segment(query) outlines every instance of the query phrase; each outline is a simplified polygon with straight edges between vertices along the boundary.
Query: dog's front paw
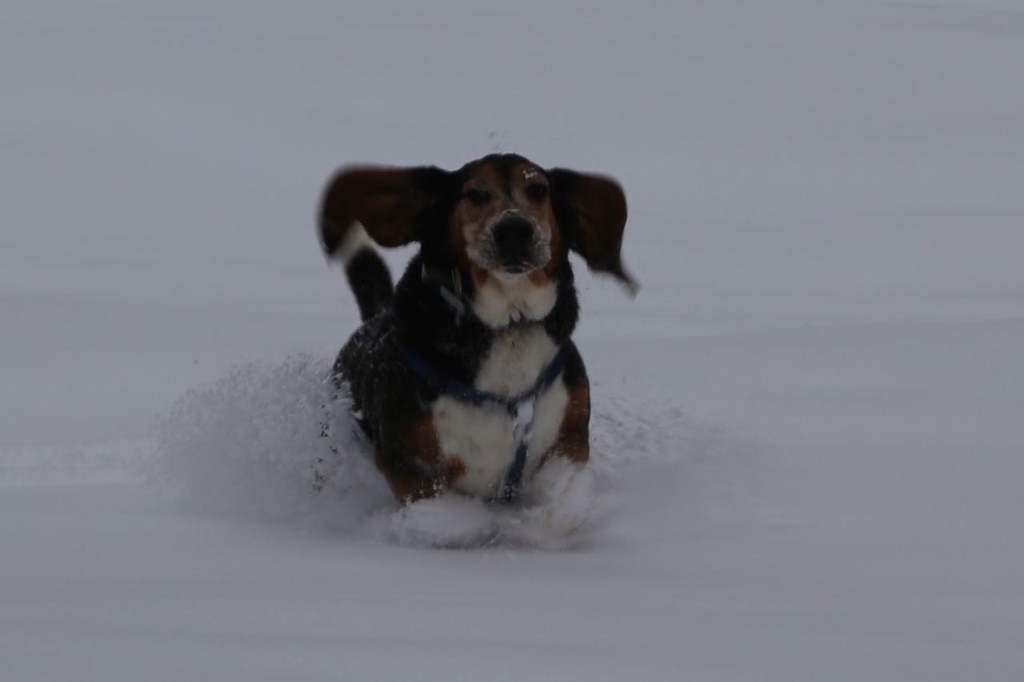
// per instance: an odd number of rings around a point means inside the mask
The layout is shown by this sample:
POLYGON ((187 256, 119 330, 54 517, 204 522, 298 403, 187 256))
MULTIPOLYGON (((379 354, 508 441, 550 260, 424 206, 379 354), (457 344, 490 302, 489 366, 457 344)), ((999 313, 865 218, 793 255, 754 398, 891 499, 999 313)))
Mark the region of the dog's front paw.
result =
POLYGON ((585 466, 573 462, 563 457, 555 457, 544 465, 535 476, 530 494, 536 505, 530 509, 529 514, 545 536, 556 539, 571 536, 587 526, 598 517, 595 499, 595 483, 592 471, 585 466))
POLYGON ((447 493, 413 502, 392 513, 389 521, 390 531, 399 543, 405 545, 445 548, 457 548, 476 547, 487 544, 495 539, 497 528, 493 513, 482 502, 452 493, 447 493))

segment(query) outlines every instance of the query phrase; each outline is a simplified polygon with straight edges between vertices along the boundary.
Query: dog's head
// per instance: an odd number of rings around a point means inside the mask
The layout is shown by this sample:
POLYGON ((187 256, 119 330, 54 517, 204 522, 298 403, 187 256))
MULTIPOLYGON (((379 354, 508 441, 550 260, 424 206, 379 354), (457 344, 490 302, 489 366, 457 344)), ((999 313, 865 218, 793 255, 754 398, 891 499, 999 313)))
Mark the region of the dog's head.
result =
POLYGON ((625 196, 620 186, 610 178, 562 169, 544 169, 517 154, 494 154, 469 163, 453 173, 433 167, 396 168, 358 167, 343 169, 328 183, 320 218, 320 240, 327 256, 335 256, 353 223, 359 221, 374 241, 388 248, 418 241, 427 267, 457 268, 479 292, 489 286, 547 286, 557 277, 570 249, 579 253, 593 270, 613 274, 633 290, 636 286, 622 266, 620 253, 627 212, 625 196))

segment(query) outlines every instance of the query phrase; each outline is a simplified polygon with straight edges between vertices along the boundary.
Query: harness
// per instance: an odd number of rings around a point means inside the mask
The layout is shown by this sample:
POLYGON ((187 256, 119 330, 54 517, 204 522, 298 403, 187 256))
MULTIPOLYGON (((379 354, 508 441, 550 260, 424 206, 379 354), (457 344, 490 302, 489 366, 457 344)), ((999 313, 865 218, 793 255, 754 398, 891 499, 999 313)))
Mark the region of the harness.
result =
POLYGON ((507 397, 482 391, 446 376, 416 353, 403 346, 399 348, 402 359, 413 374, 437 393, 450 396, 464 403, 475 407, 505 412, 513 421, 513 459, 495 499, 504 503, 513 502, 519 491, 535 420, 535 407, 538 398, 554 384, 564 370, 569 352, 569 345, 563 345, 532 387, 525 392, 513 397, 507 397))

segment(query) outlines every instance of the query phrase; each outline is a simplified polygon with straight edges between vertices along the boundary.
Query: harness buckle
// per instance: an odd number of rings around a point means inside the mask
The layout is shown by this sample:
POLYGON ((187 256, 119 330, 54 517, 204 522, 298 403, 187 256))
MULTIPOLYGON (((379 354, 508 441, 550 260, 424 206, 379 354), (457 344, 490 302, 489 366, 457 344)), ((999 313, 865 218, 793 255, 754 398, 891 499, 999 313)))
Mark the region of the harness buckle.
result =
POLYGON ((511 411, 513 420, 513 438, 516 449, 530 437, 535 415, 535 411, 536 397, 534 396, 516 403, 511 411))
POLYGON ((535 409, 536 397, 521 401, 515 405, 513 417, 517 428, 529 426, 533 422, 535 409))

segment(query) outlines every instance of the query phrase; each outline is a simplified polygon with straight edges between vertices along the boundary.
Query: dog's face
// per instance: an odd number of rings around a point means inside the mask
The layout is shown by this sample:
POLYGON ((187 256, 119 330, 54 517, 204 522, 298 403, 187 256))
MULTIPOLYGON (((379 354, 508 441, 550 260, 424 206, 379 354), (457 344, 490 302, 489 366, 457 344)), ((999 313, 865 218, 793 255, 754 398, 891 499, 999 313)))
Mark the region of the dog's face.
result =
POLYGON ((487 157, 460 170, 458 197, 449 223, 452 250, 463 255, 463 265, 472 270, 507 279, 528 275, 549 265, 561 246, 558 225, 551 203, 551 188, 545 172, 524 158, 506 157, 487 157))
POLYGON ((562 169, 546 170, 516 154, 494 154, 469 163, 453 173, 433 167, 399 168, 368 167, 344 169, 334 177, 326 190, 320 220, 321 242, 328 257, 336 255, 355 221, 362 224, 371 238, 382 246, 397 246, 419 240, 425 263, 432 268, 441 262, 460 271, 472 285, 471 297, 514 289, 527 296, 550 288, 570 249, 579 253, 593 270, 611 273, 632 288, 634 284, 621 265, 620 250, 626 218, 626 199, 620 186, 610 178, 562 169))

